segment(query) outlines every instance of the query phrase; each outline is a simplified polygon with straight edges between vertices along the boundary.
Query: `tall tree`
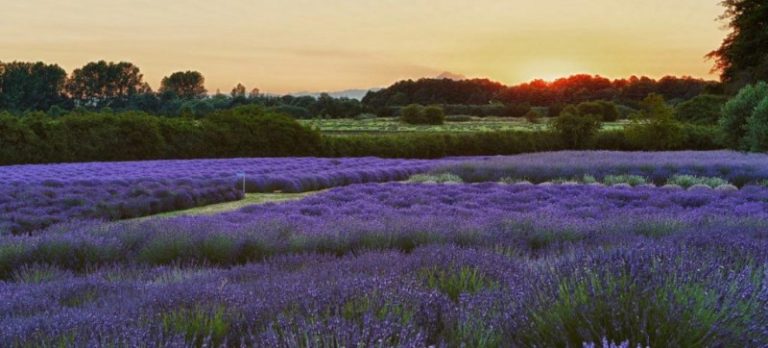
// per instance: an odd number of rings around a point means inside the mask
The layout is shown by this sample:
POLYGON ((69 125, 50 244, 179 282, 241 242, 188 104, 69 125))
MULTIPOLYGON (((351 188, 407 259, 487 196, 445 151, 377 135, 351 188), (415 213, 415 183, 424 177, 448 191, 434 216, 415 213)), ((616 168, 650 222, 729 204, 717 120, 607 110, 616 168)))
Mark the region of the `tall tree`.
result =
POLYGON ((50 65, 40 62, 35 63, 23 62, 0 63, 0 109, 4 109, 20 111, 29 110, 48 110, 51 106, 59 104, 64 101, 64 87, 67 75, 65 71, 57 65, 50 65))
POLYGON ((246 94, 246 88, 243 84, 239 83, 232 89, 231 94, 232 98, 239 98, 237 97, 245 98, 246 94))
POLYGON ((708 54, 708 57, 715 60, 714 71, 720 71, 722 81, 733 91, 737 90, 747 84, 755 82, 768 80, 768 2, 764 0, 723 0, 722 4, 726 9, 720 19, 729 21, 728 26, 731 30, 730 34, 725 38, 720 48, 708 54))
POLYGON ((172 93, 180 98, 187 99, 200 98, 205 96, 207 92, 204 86, 205 79, 201 73, 196 71, 186 71, 182 72, 176 72, 162 79, 159 91, 162 93, 172 93))
POLYGON ((138 67, 128 62, 107 62, 102 60, 98 62, 91 62, 79 69, 74 70, 67 84, 67 90, 71 97, 83 105, 97 107, 110 106, 114 104, 125 103, 129 97, 137 94, 149 92, 149 86, 143 82, 143 76, 138 67))

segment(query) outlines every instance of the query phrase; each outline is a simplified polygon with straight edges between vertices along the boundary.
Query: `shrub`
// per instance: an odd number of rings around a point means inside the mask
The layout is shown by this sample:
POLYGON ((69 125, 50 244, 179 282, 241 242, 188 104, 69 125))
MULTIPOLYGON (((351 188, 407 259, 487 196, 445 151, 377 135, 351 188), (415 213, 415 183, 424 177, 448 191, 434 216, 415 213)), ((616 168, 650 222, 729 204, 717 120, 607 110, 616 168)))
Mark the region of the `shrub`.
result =
POLYGON ((683 140, 684 135, 682 131, 682 127, 674 118, 674 112, 672 108, 668 106, 661 95, 656 94, 652 94, 645 98, 642 104, 644 108, 642 112, 634 115, 635 120, 626 130, 628 138, 635 147, 646 150, 668 150, 677 148, 683 140))
POLYGON ((451 134, 429 133, 399 134, 327 136, 323 138, 324 144, 323 156, 336 157, 373 156, 391 158, 436 158, 448 156, 492 155, 559 150, 563 148, 558 136, 551 132, 507 131, 503 132, 473 133, 459 133, 451 134))
POLYGON ((309 130, 287 116, 266 112, 262 108, 254 106, 241 106, 229 110, 219 111, 202 120, 201 126, 212 157, 257 157, 314 155, 319 151, 320 138, 319 133, 309 130))
POLYGON ((287 115, 297 119, 307 119, 312 117, 312 115, 308 109, 303 107, 291 105, 286 105, 285 104, 272 107, 268 110, 278 113, 287 115))
POLYGON ((577 110, 580 115, 594 115, 599 117, 601 121, 606 122, 613 122, 619 119, 619 112, 617 107, 614 103, 609 101, 600 100, 598 101, 584 102, 577 105, 577 110))
POLYGON ((557 103, 552 105, 547 108, 547 116, 550 117, 556 117, 560 115, 564 109, 566 105, 559 103, 557 103))
POLYGON ((745 142, 751 152, 764 152, 768 151, 768 94, 757 106, 753 113, 747 121, 747 131, 745 139, 745 142))
POLYGON ((619 118, 622 119, 627 119, 631 117, 631 115, 635 114, 638 110, 633 108, 629 106, 619 104, 618 106, 617 104, 617 108, 619 112, 619 118))
POLYGON ((717 124, 722 116, 722 109, 727 99, 723 96, 709 95, 701 95, 677 105, 675 109, 675 116, 678 121, 700 124, 717 124))
POLYGON ((516 117, 522 117, 532 110, 531 109, 530 105, 526 103, 522 103, 520 104, 508 104, 504 105, 503 114, 499 116, 516 117))
POLYGON ((600 127, 600 121, 596 116, 590 115, 581 115, 575 107, 569 106, 556 118, 551 122, 551 126, 568 148, 582 148, 587 146, 598 131, 600 127))
POLYGON ((9 115, 0 115, 0 164, 68 162, 142 160, 166 158, 186 158, 296 156, 316 155, 319 151, 321 143, 319 132, 304 127, 288 116, 273 113, 254 106, 245 106, 216 112, 200 120, 188 118, 162 118, 138 112, 122 113, 99 113, 77 112, 55 119, 33 114, 20 119, 9 115))
POLYGON ((535 124, 539 122, 539 118, 541 117, 538 112, 532 109, 527 113, 524 115, 525 119, 530 123, 531 123, 535 124))
POLYGON ((400 120, 405 123, 412 124, 422 124, 422 107, 416 104, 412 104, 407 106, 400 109, 400 120))
POLYGON ((33 155, 40 143, 38 137, 19 118, 15 117, 8 113, 0 113, 0 163, 4 164, 25 163, 32 162, 33 155))
POLYGON ((723 116, 720 121, 719 124, 722 135, 721 141, 723 145, 732 149, 745 150, 749 149, 750 145, 746 139, 747 131, 747 123, 754 113, 759 104, 768 97, 768 83, 763 82, 753 85, 749 85, 740 90, 738 94, 727 102, 723 108, 723 116))
POLYGON ((713 150, 722 148, 718 143, 719 131, 716 126, 709 126, 690 124, 682 124, 680 130, 682 134, 681 141, 676 148, 677 149, 713 150))
POLYGON ((425 124, 435 125, 439 125, 443 124, 445 120, 445 116, 444 112, 442 108, 438 106, 427 106, 422 111, 422 119, 425 124))

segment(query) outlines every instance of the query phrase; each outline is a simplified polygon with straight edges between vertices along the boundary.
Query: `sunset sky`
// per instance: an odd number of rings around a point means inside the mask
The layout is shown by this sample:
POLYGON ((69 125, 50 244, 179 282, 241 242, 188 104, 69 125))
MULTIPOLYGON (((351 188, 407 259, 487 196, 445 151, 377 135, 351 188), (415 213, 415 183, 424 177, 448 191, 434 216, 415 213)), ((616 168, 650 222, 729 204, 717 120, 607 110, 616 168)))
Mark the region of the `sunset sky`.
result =
POLYGON ((228 92, 237 82, 269 92, 324 91, 385 86, 400 79, 434 76, 446 71, 471 77, 485 77, 511 84, 538 78, 550 79, 575 73, 601 74, 608 77, 682 75, 716 78, 708 73, 712 65, 703 55, 718 47, 726 33, 716 18, 722 11, 718 0, 406 0, 222 0, 0 0, 0 61, 18 60, 57 63, 69 72, 93 60, 129 61, 139 66, 152 87, 156 89, 162 77, 178 70, 198 70, 205 75, 207 89, 228 92))

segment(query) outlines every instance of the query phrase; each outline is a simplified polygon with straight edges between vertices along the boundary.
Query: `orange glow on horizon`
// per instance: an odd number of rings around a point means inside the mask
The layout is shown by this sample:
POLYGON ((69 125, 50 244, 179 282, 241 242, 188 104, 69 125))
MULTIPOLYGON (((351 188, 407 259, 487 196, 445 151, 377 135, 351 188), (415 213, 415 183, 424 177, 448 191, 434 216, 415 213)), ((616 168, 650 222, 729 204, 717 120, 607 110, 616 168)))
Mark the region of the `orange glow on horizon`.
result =
POLYGON ((713 63, 702 58, 719 45, 726 33, 715 19, 722 11, 718 0, 645 0, 641 2, 606 0, 549 0, 534 2, 519 0, 478 0, 470 3, 460 0, 433 1, 429 0, 330 0, 322 2, 310 0, 265 1, 225 0, 218 2, 203 0, 146 0, 110 2, 95 0, 26 0, 6 3, 0 17, 0 61, 22 60, 57 63, 69 72, 94 60, 130 61, 140 67, 147 82, 156 90, 162 77, 179 70, 199 70, 206 78, 207 90, 227 93, 238 83, 267 92, 326 91, 386 86, 401 79, 431 77, 446 71, 471 77, 484 77, 510 85, 537 79, 550 80, 582 72, 613 78, 645 75, 656 79, 665 75, 685 75, 716 80, 709 71, 713 63))

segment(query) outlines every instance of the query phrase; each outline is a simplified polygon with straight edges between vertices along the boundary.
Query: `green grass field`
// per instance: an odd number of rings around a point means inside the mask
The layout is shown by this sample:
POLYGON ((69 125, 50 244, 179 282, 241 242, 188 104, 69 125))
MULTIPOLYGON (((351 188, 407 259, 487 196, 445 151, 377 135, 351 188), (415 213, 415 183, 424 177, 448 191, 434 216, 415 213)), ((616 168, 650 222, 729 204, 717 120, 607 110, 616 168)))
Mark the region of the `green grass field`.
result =
MULTIPOLYGON (((380 118, 359 120, 353 119, 320 119, 298 120, 303 124, 317 129, 326 134, 384 133, 415 133, 419 132, 432 133, 469 133, 503 131, 538 131, 547 129, 549 119, 543 118, 537 123, 531 123, 522 118, 482 117, 473 117, 470 121, 456 122, 447 121, 442 125, 414 125, 402 123, 396 118, 380 118)), ((602 124, 604 130, 623 128, 629 121, 620 121, 602 124)))

